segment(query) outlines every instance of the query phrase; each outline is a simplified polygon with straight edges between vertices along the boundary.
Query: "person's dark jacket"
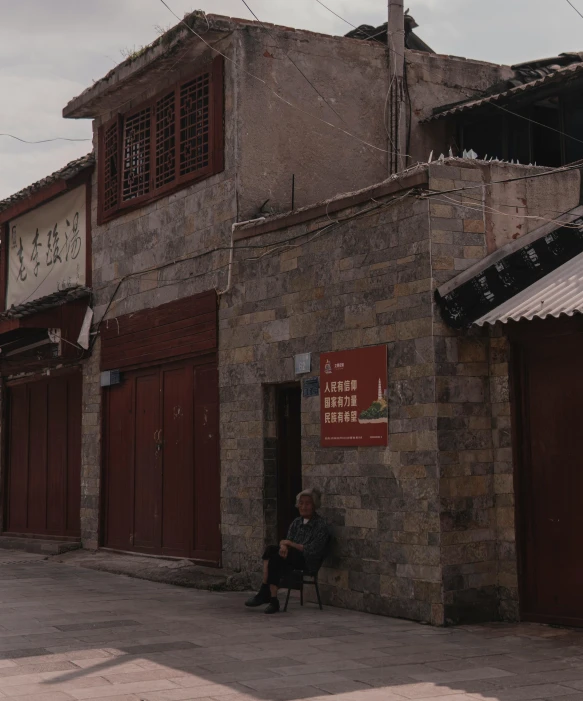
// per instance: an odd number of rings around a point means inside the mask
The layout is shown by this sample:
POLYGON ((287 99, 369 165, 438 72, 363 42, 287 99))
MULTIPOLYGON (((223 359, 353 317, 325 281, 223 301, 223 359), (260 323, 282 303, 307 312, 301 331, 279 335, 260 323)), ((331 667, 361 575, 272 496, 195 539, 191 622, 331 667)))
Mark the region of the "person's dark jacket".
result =
POLYGON ((299 517, 294 520, 288 529, 287 539, 293 542, 304 546, 303 553, 307 571, 316 572, 322 564, 330 537, 329 531, 325 521, 316 512, 309 521, 305 524, 303 518, 299 517))

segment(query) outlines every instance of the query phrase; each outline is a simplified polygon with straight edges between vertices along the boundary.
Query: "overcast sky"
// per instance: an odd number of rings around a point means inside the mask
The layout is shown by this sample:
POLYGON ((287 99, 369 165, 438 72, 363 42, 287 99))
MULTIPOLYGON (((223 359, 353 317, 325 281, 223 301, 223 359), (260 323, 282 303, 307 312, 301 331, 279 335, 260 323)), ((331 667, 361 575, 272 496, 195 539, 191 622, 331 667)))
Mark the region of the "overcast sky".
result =
MULTIPOLYGON (((2 19, 0 26, 0 132, 13 134, 24 139, 37 140, 54 137, 90 138, 89 121, 63 120, 60 115, 64 105, 123 59, 123 52, 143 46, 155 39, 159 30, 175 24, 175 20, 159 0, 0 0, 2 19)), ((564 0, 405 0, 420 27, 416 32, 438 52, 509 64, 568 51, 583 50, 583 20, 564 0)), ((0 198, 5 197, 58 169, 71 160, 92 150, 90 142, 25 145, 0 136, 0 198)), ((350 30, 349 26, 312 0, 246 0, 261 20, 334 34, 343 34, 350 30)), ((325 4, 350 23, 379 25, 386 20, 388 0, 325 0, 325 4)), ((241 0, 168 0, 168 4, 181 16, 187 11, 201 9, 211 13, 242 17, 251 17, 241 0)), ((572 0, 583 11, 583 0, 572 0)))

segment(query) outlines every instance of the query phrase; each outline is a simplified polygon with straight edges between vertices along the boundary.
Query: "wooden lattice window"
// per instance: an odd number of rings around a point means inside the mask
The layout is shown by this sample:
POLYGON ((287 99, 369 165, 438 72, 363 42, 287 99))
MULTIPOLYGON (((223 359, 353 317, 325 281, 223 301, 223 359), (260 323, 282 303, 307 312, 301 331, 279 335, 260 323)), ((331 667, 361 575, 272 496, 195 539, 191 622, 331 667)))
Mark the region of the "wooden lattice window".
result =
POLYGON ((123 180, 122 189, 122 203, 147 195, 150 191, 151 125, 151 108, 143 109, 124 120, 124 133, 122 163, 123 180))
POLYGON ((209 107, 210 89, 210 77, 207 73, 182 86, 180 93, 180 174, 184 175, 208 167, 209 161, 210 111, 209 107))
POLYGON ((103 134, 103 163, 102 170, 103 174, 102 204, 104 210, 109 211, 116 208, 119 203, 119 123, 116 118, 112 123, 108 124, 104 129, 103 134))
POLYGON ((100 220, 105 221, 119 213, 160 197, 189 183, 219 172, 223 169, 223 59, 218 57, 206 70, 188 81, 174 86, 149 102, 101 127, 100 134, 99 164, 100 192, 99 212, 100 220))

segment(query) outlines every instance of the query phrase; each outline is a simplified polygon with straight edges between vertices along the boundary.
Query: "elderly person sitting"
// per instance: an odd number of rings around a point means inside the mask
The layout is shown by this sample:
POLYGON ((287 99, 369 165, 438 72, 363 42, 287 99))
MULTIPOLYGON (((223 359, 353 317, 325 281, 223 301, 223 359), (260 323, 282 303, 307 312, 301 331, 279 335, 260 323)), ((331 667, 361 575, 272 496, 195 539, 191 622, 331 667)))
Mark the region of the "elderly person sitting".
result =
POLYGON ((306 489, 297 495, 296 503, 300 516, 293 521, 289 528, 286 540, 282 540, 278 546, 268 546, 263 555, 263 582, 258 593, 244 604, 250 608, 268 604, 265 613, 270 614, 279 612, 280 606, 277 594, 282 577, 294 570, 303 570, 315 573, 321 566, 330 536, 326 523, 316 512, 321 502, 321 493, 316 489, 306 489))

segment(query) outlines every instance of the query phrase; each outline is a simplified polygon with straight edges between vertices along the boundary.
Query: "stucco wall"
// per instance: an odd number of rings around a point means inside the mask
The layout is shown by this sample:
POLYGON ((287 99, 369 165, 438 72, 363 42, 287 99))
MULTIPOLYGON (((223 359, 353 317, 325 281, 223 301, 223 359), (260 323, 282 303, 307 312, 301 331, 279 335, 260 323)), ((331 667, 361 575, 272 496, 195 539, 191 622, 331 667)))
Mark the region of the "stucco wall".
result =
POLYGON ((246 27, 236 33, 238 59, 248 72, 264 80, 271 89, 293 104, 295 108, 277 99, 265 86, 241 70, 238 79, 238 155, 239 198, 242 220, 252 217, 267 199, 267 210, 275 212, 291 210, 292 177, 295 173, 295 207, 299 208, 336 195, 371 185, 388 177, 387 134, 383 123, 385 99, 388 88, 387 50, 382 44, 327 36, 298 31, 278 31, 246 27), (314 117, 336 126, 329 126, 314 117))

